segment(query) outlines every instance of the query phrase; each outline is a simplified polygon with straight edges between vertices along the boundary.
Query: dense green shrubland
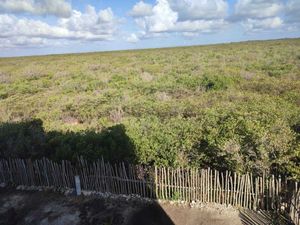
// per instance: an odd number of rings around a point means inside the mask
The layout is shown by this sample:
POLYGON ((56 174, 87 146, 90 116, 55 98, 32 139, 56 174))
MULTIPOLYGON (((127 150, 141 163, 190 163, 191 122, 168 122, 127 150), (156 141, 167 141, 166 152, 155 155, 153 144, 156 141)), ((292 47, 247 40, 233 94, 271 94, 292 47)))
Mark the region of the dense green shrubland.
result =
POLYGON ((252 171, 259 173, 263 170, 287 175, 300 179, 300 58, 300 39, 285 40, 165 49, 49 56, 0 59, 0 152, 5 156, 39 157, 46 156, 57 160, 64 159, 74 160, 78 154, 93 159, 101 156, 109 160, 123 160, 146 164, 211 167, 242 172, 252 171))

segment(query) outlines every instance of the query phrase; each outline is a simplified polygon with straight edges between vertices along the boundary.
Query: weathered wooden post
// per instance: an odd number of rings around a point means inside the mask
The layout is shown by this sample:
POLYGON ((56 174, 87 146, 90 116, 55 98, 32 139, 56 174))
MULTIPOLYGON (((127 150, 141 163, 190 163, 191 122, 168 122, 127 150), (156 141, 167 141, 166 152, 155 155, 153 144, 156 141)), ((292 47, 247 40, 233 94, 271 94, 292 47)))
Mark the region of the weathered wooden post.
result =
POLYGON ((81 195, 81 188, 80 179, 79 175, 77 175, 75 176, 75 180, 76 194, 77 196, 81 195))
POLYGON ((157 172, 157 167, 155 164, 155 198, 158 199, 159 198, 158 193, 158 187, 157 172))

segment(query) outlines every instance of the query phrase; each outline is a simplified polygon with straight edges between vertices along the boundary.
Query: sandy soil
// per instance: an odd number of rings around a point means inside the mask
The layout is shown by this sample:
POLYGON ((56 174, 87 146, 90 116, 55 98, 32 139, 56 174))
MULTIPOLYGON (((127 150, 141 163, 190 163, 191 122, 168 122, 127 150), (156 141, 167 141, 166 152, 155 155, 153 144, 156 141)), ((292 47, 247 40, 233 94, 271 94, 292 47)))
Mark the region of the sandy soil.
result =
POLYGON ((210 207, 208 206, 202 209, 186 207, 178 206, 162 205, 162 207, 169 216, 170 214, 173 221, 175 225, 205 225, 209 224, 226 225, 242 225, 241 221, 239 217, 239 212, 235 210, 231 209, 225 209, 221 210, 212 206, 210 207))
POLYGON ((187 205, 178 205, 167 203, 161 203, 146 201, 136 198, 129 199, 125 197, 115 198, 105 198, 97 196, 82 197, 68 196, 49 192, 23 191, 0 189, 0 225, 39 225, 90 225, 94 224, 113 225, 241 225, 242 223, 238 211, 231 208, 227 208, 223 206, 207 206, 200 208, 194 208, 187 205))

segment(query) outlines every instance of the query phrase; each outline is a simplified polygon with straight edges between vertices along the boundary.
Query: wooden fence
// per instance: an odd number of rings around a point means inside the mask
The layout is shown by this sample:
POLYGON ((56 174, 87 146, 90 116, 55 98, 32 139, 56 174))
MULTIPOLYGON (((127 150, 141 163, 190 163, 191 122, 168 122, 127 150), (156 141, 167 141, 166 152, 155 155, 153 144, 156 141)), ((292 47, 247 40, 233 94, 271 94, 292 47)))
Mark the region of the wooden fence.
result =
POLYGON ((42 186, 60 188, 75 188, 74 176, 79 175, 82 189, 86 190, 102 192, 107 192, 115 194, 136 194, 142 197, 171 200, 211 202, 230 205, 249 209, 276 210, 284 210, 288 213, 295 224, 300 225, 300 191, 297 182, 293 182, 273 175, 267 176, 255 177, 251 174, 240 174, 228 172, 220 172, 212 169, 178 168, 151 167, 121 163, 115 164, 111 164, 100 160, 90 163, 80 157, 74 165, 67 161, 57 163, 44 158, 42 159, 33 161, 29 159, 0 159, 0 183, 5 183, 9 185, 42 186))

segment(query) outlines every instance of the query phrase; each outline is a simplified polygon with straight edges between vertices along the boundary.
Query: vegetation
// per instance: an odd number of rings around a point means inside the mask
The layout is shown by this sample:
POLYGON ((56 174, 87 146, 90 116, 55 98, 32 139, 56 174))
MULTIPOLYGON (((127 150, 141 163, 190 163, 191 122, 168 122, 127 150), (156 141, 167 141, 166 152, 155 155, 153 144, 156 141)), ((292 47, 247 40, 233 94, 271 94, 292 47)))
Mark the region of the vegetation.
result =
POLYGON ((34 57, 6 58, 0 59, 0 151, 2 156, 40 157, 45 156, 58 160, 63 158, 72 159, 79 154, 91 159, 102 156, 111 160, 126 160, 138 163, 171 166, 191 166, 210 167, 242 172, 252 171, 258 173, 264 170, 276 173, 286 174, 296 179, 300 177, 300 39, 251 42, 178 48, 80 54, 34 57))

